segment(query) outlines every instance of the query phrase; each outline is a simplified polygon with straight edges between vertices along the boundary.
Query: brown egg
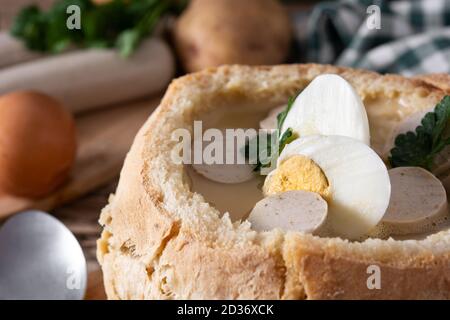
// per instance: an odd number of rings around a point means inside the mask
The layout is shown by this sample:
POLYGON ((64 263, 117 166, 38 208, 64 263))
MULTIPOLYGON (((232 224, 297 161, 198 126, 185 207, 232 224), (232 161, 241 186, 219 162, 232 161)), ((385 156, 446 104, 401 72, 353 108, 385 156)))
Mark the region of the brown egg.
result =
POLYGON ((56 100, 46 95, 30 91, 19 91, 0 96, 0 195, 5 194, 29 197, 41 197, 51 192, 65 181, 74 162, 76 151, 76 135, 74 119, 70 113, 56 100))

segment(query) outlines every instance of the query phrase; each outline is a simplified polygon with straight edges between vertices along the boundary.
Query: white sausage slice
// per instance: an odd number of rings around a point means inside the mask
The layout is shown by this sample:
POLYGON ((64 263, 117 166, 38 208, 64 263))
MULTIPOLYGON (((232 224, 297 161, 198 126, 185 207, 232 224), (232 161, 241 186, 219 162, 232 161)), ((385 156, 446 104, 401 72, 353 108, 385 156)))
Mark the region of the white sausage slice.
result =
POLYGON ((286 105, 282 105, 271 110, 268 114, 266 118, 261 121, 260 122, 260 128, 268 130, 273 129, 277 129, 278 125, 278 122, 277 118, 278 114, 282 112, 287 106, 286 105))
POLYGON ((327 216, 327 212, 328 208, 327 203, 319 194, 311 192, 295 190, 281 193, 267 197, 258 202, 253 209, 248 218, 251 223, 254 230, 261 231, 268 231, 277 228, 287 231, 298 231, 308 233, 316 233, 323 226, 327 216))
POLYGON ((428 231, 447 218, 448 214, 447 199, 445 190, 441 182, 429 172, 419 167, 400 167, 389 170, 389 174, 392 188, 390 202, 387 210, 381 222, 381 228, 390 234, 395 235, 401 235, 419 233, 428 231))
MULTIPOLYGON (((221 158, 216 162, 212 163, 211 160, 203 159, 202 163, 198 164, 192 164, 192 166, 196 172, 212 181, 229 184, 241 183, 253 179, 256 174, 254 171, 254 165, 248 164, 245 158, 242 150, 245 146, 245 144, 240 144, 238 139, 235 139, 227 143, 225 131, 222 129, 222 141, 218 141, 218 144, 222 146, 223 153, 221 158)), ((207 148, 216 141, 208 142, 202 141, 202 150, 198 150, 193 152, 201 152, 205 155, 207 148)))
POLYGON ((447 195, 450 195, 450 146, 446 146, 444 149, 435 156, 433 165, 432 169, 432 173, 443 183, 443 185, 447 192, 447 195))
POLYGON ((255 173, 250 165, 244 164, 200 164, 199 165, 193 164, 193 167, 195 171, 210 180, 215 181, 221 183, 231 184, 240 183, 251 180, 255 177, 255 173))

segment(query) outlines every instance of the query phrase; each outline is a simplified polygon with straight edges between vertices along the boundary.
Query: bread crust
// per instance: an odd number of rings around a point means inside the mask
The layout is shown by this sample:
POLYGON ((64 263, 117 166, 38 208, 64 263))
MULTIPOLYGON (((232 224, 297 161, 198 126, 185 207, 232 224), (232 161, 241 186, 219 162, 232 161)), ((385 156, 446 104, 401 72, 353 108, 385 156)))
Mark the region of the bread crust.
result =
POLYGON ((107 297, 113 299, 450 299, 450 230, 432 235, 421 241, 410 240, 404 241, 369 239, 363 242, 351 242, 337 238, 320 238, 312 235, 274 230, 263 234, 252 231, 248 222, 232 222, 226 214, 222 216, 199 195, 190 191, 183 165, 175 165, 169 156, 175 142, 170 141, 171 132, 178 128, 191 128, 192 121, 197 115, 217 107, 217 101, 229 98, 276 106, 303 88, 317 75, 325 73, 338 73, 350 82, 363 99, 382 97, 401 99, 408 113, 428 108, 438 102, 444 94, 442 90, 419 79, 409 79, 395 75, 381 75, 367 71, 323 65, 308 64, 265 67, 227 66, 207 70, 185 76, 173 81, 159 107, 140 130, 125 161, 116 193, 101 213, 100 222, 105 228, 98 242, 98 258, 103 270, 107 297), (367 285, 367 266, 377 265, 381 271, 381 289, 368 290, 367 285))

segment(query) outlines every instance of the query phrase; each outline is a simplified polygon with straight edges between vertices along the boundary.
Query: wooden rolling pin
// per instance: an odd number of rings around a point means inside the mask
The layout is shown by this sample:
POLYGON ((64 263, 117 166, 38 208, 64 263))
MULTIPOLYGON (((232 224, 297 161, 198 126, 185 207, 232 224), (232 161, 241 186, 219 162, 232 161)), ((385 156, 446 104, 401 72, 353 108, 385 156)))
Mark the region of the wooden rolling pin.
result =
POLYGON ((0 69, 11 66, 15 64, 32 60, 42 57, 42 54, 37 53, 29 50, 24 46, 22 42, 14 38, 7 32, 0 32, 0 69))
POLYGON ((150 38, 141 44, 138 50, 130 58, 122 58, 115 49, 91 49, 79 50, 58 55, 50 56, 16 65, 0 70, 0 95, 12 91, 22 89, 31 89, 46 93, 60 100, 74 113, 94 108, 126 101, 156 93, 164 89, 172 78, 175 70, 174 59, 170 49, 166 43, 156 38, 150 38))

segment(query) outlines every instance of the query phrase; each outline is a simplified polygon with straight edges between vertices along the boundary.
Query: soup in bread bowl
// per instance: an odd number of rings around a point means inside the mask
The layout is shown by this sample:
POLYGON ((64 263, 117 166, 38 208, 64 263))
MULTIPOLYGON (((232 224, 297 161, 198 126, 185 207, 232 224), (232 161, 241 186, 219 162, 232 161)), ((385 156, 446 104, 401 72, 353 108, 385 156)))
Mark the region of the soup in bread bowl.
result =
MULTIPOLYGON (((426 153, 424 162, 407 152, 408 144, 399 142, 403 124, 417 114, 432 110, 436 126, 445 126, 439 120, 446 104, 445 91, 423 80, 324 65, 307 64, 266 67, 227 66, 206 70, 179 78, 170 85, 160 105, 140 130, 126 159, 116 192, 101 213, 102 235, 98 243, 98 259, 101 264, 108 298, 118 299, 450 299, 450 232, 444 179, 447 175, 444 146, 436 152, 436 164, 426 153), (260 129, 279 130, 269 132, 267 142, 275 135, 277 158, 262 157, 258 151, 255 163, 207 163, 195 161, 196 147, 202 150, 229 129, 254 129, 256 136, 237 147, 221 148, 222 142, 215 144, 222 153, 215 159, 224 159, 230 150, 249 160, 248 144, 260 138, 260 129), (180 151, 180 138, 187 134, 190 151, 181 152, 183 161, 174 160, 174 150, 180 151)), ((408 142, 422 140, 408 135, 408 142)))

